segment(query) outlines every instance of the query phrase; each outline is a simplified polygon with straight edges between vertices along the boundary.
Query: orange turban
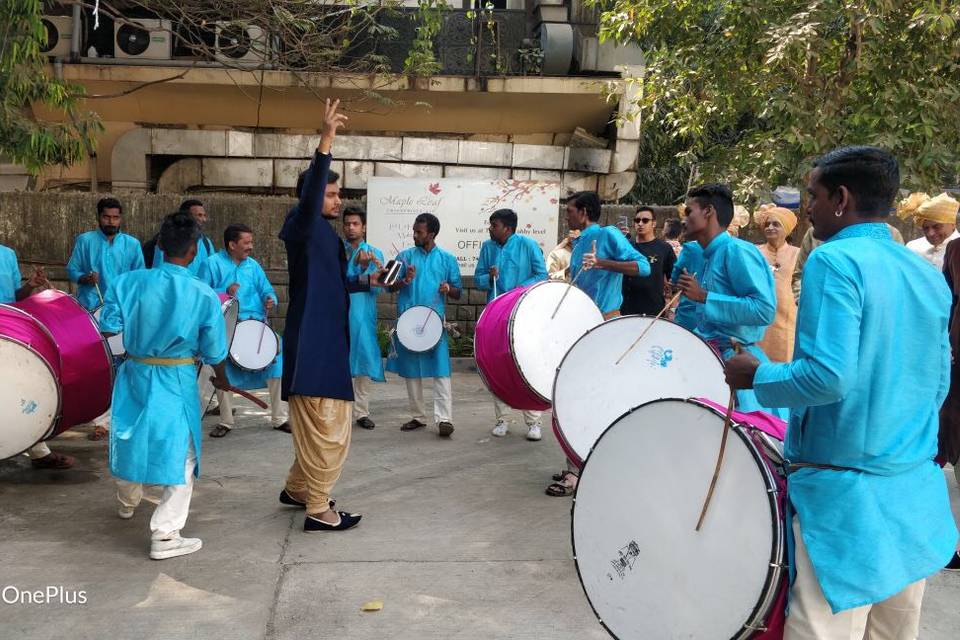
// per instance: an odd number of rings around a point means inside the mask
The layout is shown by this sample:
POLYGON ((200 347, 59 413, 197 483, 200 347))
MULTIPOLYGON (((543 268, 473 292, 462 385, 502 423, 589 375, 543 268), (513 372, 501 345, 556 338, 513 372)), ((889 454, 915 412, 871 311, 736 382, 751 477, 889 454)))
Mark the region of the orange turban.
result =
POLYGON ((774 219, 778 221, 784 229, 786 235, 790 235, 797 225, 798 221, 797 217, 793 212, 788 209, 768 204, 758 208, 754 215, 755 221, 762 230, 770 219, 774 219))

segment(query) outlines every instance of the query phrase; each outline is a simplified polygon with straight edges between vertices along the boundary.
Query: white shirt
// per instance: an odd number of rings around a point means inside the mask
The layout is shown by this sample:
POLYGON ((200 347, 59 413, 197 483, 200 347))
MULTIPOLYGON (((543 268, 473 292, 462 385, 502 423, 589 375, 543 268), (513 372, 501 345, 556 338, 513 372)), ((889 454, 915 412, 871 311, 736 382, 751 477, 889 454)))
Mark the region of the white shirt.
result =
POLYGON ((906 247, 925 259, 933 266, 939 270, 943 270, 943 265, 947 244, 952 240, 960 238, 960 233, 956 229, 944 242, 936 246, 930 244, 924 236, 906 243, 906 247))

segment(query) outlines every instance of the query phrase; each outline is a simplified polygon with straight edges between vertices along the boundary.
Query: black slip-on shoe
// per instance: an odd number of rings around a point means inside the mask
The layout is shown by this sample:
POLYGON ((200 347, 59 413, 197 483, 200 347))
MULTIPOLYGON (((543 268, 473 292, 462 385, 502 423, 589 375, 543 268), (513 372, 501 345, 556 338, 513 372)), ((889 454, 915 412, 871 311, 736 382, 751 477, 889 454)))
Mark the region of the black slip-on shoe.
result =
POLYGON ((375 429, 375 424, 369 417, 365 416, 360 418, 355 423, 362 428, 369 430, 375 429))
POLYGON ((351 514, 344 512, 337 512, 341 521, 336 525, 329 524, 311 516, 307 515, 304 522, 304 532, 330 531, 344 531, 354 527, 362 520, 362 515, 358 514, 351 514))
POLYGON ((455 430, 453 424, 449 422, 440 422, 438 425, 439 437, 449 438, 455 430))
POLYGON ((402 425, 400 428, 401 431, 411 431, 422 428, 426 427, 426 424, 416 419, 413 419, 408 422, 402 425))
POLYGON ((944 568, 944 570, 949 571, 960 571, 960 552, 955 552, 952 557, 950 561, 944 568))

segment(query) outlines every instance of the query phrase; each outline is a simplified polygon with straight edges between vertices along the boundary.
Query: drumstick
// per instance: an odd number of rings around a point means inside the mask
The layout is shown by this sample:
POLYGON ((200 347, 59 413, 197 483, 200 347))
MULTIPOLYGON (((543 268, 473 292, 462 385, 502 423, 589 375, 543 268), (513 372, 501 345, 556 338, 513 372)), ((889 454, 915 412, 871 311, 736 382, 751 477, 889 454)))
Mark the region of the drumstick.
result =
MULTIPOLYGON (((242 390, 230 385, 228 388, 222 391, 235 393, 245 398, 257 406, 262 409, 268 409, 268 404, 246 391, 242 390)), ((214 379, 212 376, 211 381, 214 379)), ((212 403, 212 396, 211 401, 212 403)))
MULTIPOLYGON (((426 325, 430 321, 431 313, 435 310, 431 308, 427 313, 425 319, 418 331, 418 334, 422 335, 422 334, 425 329, 426 325)), ((434 301, 434 306, 439 305, 440 299, 439 294, 435 294, 434 301)))
POLYGON ((104 303, 104 299, 100 288, 98 283, 94 282, 95 289, 100 301, 100 304, 103 305, 104 303))
POLYGON ((615 364, 619 365, 622 361, 642 340, 655 324, 673 305, 679 298, 682 294, 682 290, 672 298, 654 318, 646 328, 642 331, 640 335, 616 361, 615 364))
MULTIPOLYGON (((736 393, 735 389, 731 385, 730 390, 730 395, 725 416, 720 446, 714 472, 706 495, 695 531, 699 532, 701 528, 711 501, 719 476, 723 462, 728 434, 731 428, 732 416, 735 403, 736 393)), ((735 342, 731 341, 736 354, 740 352, 740 346, 735 342)))

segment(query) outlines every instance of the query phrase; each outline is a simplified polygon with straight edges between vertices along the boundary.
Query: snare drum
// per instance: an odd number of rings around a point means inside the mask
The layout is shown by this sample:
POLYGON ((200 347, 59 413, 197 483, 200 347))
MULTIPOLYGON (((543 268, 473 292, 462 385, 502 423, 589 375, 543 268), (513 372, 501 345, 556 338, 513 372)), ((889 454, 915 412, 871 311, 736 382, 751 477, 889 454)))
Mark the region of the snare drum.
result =
POLYGON ((499 399, 515 409, 530 410, 544 410, 550 408, 550 397, 558 367, 565 353, 586 332, 603 322, 603 315, 589 296, 580 290, 564 283, 547 281, 515 289, 496 298, 485 307, 477 323, 475 333, 475 357, 482 378, 491 392, 499 399), (552 317, 560 298, 570 289, 559 313, 552 317))
POLYGON ((722 360, 710 346, 694 333, 670 321, 640 316, 623 316, 603 323, 583 335, 569 350, 560 364, 553 390, 553 407, 560 443, 571 460, 579 465, 604 430, 620 416, 633 407, 662 398, 704 397, 726 405, 729 395, 722 360), (642 340, 619 364, 615 363, 652 322, 654 326, 645 334, 642 340))
POLYGON ((53 430, 61 410, 60 355, 54 338, 37 319, 16 307, 0 304, 0 371, 4 372, 3 383, 0 387, 0 459, 11 457, 36 444, 53 430))
POLYGON ((51 289, 38 293, 11 305, 32 316, 44 326, 57 345, 60 361, 59 381, 62 397, 60 418, 46 437, 52 437, 77 425, 88 423, 105 412, 110 407, 114 372, 112 355, 91 314, 79 304, 75 298, 63 292, 51 289))
POLYGON ((409 308, 401 314, 397 321, 396 330, 396 336, 402 346, 411 352, 420 353, 431 351, 441 341, 444 329, 443 320, 434 308, 418 305, 409 308))
MULTIPOLYGON (((126 355, 126 351, 124 345, 122 333, 119 333, 107 338, 107 343, 113 356, 118 358, 126 355)), ((103 308, 103 304, 94 310, 92 314, 99 328, 101 313, 103 308)))
POLYGON ((280 349, 279 336, 264 322, 252 318, 238 322, 230 347, 229 352, 230 360, 240 369, 252 372, 262 371, 271 365, 276 359, 280 349))
POLYGON ((755 440, 756 431, 750 424, 734 422, 728 440, 723 465, 704 525, 698 533, 695 529, 714 470, 724 423, 724 413, 697 401, 671 400, 652 401, 629 412, 609 426, 591 450, 579 478, 572 515, 572 538, 576 565, 583 589, 598 618, 614 638, 623 640, 664 638, 711 639, 781 638, 786 590, 784 497, 785 485, 783 467, 769 458, 755 440))

